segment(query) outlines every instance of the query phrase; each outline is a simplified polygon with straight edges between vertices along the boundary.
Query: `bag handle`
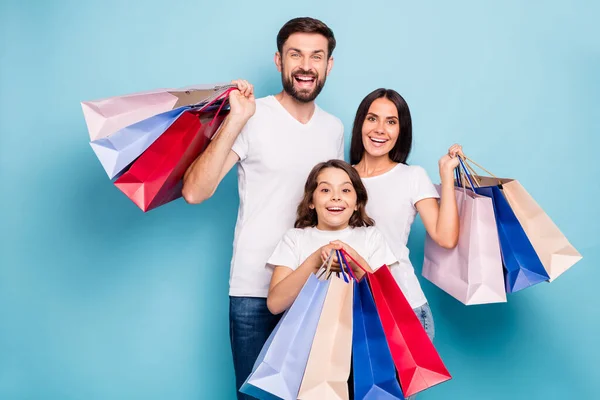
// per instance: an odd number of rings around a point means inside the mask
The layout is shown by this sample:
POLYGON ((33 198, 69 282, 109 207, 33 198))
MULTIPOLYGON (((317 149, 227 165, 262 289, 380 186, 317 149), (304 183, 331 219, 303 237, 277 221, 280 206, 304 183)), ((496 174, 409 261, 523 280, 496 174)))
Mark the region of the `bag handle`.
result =
POLYGON ((359 281, 354 273, 347 263, 341 252, 342 251, 336 250, 338 261, 343 272, 344 268, 346 268, 347 275, 348 273, 349 279, 354 279, 355 281, 359 281))
POLYGON ((327 274, 327 277, 329 277, 332 264, 333 260, 333 254, 334 250, 331 250, 329 255, 327 259, 323 262, 318 271, 317 276, 319 279, 324 275, 322 274, 327 274))
POLYGON ((196 110, 193 110, 197 113, 203 112, 203 111, 220 100, 223 100, 213 118, 209 124, 209 127, 213 125, 222 109, 226 103, 228 99, 229 94, 234 90, 238 90, 237 87, 230 87, 203 106, 196 110))
POLYGON ((358 263, 346 250, 342 249, 340 250, 342 257, 347 266, 348 264, 348 263, 345 257, 348 256, 361 270, 367 274, 370 273, 358 263))

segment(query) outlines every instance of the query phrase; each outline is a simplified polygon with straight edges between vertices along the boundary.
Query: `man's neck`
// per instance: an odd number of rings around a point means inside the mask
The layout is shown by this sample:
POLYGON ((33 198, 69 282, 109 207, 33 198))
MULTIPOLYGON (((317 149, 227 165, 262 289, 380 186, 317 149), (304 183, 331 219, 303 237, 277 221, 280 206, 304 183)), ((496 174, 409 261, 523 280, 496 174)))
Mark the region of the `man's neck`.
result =
POLYGON ((311 119, 314 113, 315 109, 315 105, 314 101, 306 103, 301 102, 295 99, 284 91, 282 91, 274 96, 279 102, 288 112, 291 116, 303 124, 307 124, 311 119))

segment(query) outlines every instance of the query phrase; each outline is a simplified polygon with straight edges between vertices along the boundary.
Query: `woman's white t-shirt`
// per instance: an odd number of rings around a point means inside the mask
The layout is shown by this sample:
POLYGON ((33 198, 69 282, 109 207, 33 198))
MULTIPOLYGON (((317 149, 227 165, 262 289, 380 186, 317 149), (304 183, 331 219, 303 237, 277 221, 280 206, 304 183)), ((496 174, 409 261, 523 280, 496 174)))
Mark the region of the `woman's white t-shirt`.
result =
POLYGON ((337 231, 326 231, 320 230, 314 227, 300 229, 294 228, 287 231, 275 249, 268 261, 268 267, 285 266, 295 271, 309 256, 323 246, 334 240, 340 240, 351 247, 375 270, 383 265, 393 266, 398 261, 387 244, 382 233, 374 227, 360 227, 354 228, 350 227, 337 231))
POLYGON ((399 164, 391 170, 379 176, 362 178, 369 197, 366 209, 368 215, 375 220, 376 227, 380 230, 398 261, 391 269, 392 274, 399 285, 412 308, 416 308, 425 304, 427 300, 422 290, 409 258, 407 243, 412 224, 417 214, 416 203, 424 198, 439 198, 438 193, 424 169, 418 166, 410 166, 403 164, 399 164))

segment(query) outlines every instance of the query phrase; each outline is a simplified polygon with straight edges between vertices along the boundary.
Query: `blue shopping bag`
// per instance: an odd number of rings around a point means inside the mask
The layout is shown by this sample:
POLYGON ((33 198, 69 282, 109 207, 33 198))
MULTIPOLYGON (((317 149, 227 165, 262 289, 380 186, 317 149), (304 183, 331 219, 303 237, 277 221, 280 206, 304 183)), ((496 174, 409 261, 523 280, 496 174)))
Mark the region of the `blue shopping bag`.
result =
POLYGON ((315 275, 311 274, 293 304, 285 313, 263 347, 256 361, 252 372, 240 389, 241 392, 262 400, 281 399, 296 400, 309 356, 320 315, 330 282, 329 280, 319 280, 315 275))
POLYGON ((505 284, 507 293, 512 293, 545 281, 549 280, 549 276, 517 218, 501 190, 501 185, 484 185, 480 187, 473 184, 473 180, 463 160, 459 158, 470 184, 474 189, 476 193, 492 199, 494 211, 500 244, 505 277, 505 284))
POLYGON ((354 399, 379 400, 405 399, 396 376, 396 370, 386 338, 367 279, 365 278, 355 284, 354 288, 352 357, 353 369, 354 399))

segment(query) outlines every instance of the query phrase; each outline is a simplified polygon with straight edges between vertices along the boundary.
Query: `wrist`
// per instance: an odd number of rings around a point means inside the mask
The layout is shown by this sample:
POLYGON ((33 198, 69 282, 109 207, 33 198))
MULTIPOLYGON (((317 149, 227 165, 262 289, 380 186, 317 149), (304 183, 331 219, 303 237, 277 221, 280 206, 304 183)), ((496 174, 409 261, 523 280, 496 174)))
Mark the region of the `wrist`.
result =
POLYGON ((240 128, 240 129, 244 127, 250 118, 250 116, 243 113, 238 113, 230 112, 227 119, 229 124, 240 128))

